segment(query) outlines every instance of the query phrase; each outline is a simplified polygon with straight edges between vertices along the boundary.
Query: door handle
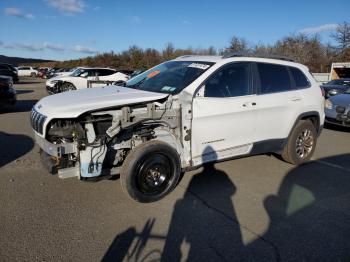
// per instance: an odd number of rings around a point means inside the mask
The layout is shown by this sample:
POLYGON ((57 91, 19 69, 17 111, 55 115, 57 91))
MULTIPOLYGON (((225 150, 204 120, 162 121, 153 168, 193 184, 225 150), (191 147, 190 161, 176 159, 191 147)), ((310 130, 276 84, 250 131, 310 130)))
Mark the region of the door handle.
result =
POLYGON ((300 101, 303 99, 300 97, 295 97, 291 98, 291 101, 300 101))

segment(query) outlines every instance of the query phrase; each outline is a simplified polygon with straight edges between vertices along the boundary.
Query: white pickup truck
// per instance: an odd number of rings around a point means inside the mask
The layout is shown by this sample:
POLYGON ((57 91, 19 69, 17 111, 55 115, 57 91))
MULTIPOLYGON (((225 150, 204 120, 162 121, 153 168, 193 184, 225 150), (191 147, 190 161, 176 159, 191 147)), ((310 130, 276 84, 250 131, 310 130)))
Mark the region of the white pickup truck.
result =
POLYGON ((264 153, 279 153, 284 160, 293 164, 300 164, 310 159, 315 149, 316 143, 324 122, 324 100, 321 90, 305 66, 286 60, 237 54, 230 54, 223 56, 184 56, 161 64, 129 80, 122 86, 113 86, 72 91, 44 98, 35 105, 31 113, 31 123, 35 133, 36 141, 42 150, 42 155, 51 171, 58 174, 60 178, 75 177, 82 179, 114 174, 120 174, 122 186, 132 199, 141 202, 152 202, 160 199, 169 193, 177 185, 181 172, 199 167, 205 163, 264 153))

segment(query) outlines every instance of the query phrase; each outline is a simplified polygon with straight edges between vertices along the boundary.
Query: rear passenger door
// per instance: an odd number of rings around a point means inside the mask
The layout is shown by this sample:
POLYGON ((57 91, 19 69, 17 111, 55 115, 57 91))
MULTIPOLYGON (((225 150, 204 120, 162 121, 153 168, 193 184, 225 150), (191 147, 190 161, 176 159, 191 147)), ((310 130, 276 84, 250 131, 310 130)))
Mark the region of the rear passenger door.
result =
POLYGON ((300 113, 303 106, 303 97, 301 91, 296 88, 295 83, 292 77, 288 66, 276 64, 262 63, 255 63, 255 76, 258 96, 257 94, 256 100, 258 109, 257 116, 257 127, 254 140, 256 142, 287 138, 291 129, 300 113))

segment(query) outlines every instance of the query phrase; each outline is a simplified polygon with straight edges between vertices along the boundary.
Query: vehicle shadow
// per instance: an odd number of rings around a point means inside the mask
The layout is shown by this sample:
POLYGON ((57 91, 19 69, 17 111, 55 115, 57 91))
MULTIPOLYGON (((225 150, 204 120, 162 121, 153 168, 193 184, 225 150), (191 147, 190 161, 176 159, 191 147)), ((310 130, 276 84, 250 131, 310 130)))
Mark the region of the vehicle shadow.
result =
POLYGON ((346 132, 350 132, 350 125, 349 127, 343 126, 334 125, 327 123, 326 122, 324 126, 327 130, 328 129, 335 131, 346 132))
MULTIPOLYGON (((286 174, 276 194, 267 195, 262 201, 270 222, 264 234, 260 235, 239 222, 233 202, 237 188, 225 172, 216 169, 214 165, 205 165, 202 172, 193 176, 183 197, 177 201, 174 207, 168 231, 164 236, 156 236, 159 241, 165 241, 163 250, 152 257, 153 261, 274 261, 350 261, 350 255, 350 171, 331 165, 326 163, 346 163, 350 161, 350 154, 346 154, 324 158, 296 167, 286 174), (254 236, 254 241, 244 244, 242 237, 242 230, 254 236)), ((144 227, 149 229, 147 234, 139 234, 132 227, 117 236, 106 253, 104 261, 145 261, 146 256, 143 252, 145 248, 154 237, 148 221, 144 227), (139 256, 135 257, 134 244, 142 241, 142 247, 137 250, 139 256)))
MULTIPOLYGON (((350 163, 350 154, 345 154, 325 158, 313 161, 295 168, 289 172, 282 182, 277 195, 268 196, 264 201, 265 208, 270 218, 270 225, 263 238, 277 246, 278 256, 282 261, 350 261, 350 196, 349 192, 350 182, 350 170, 343 169, 341 164, 350 163), (332 164, 338 162, 338 166, 332 164)), ((256 241, 247 247, 250 253, 255 249, 256 241)))
POLYGON ((0 168, 24 155, 30 151, 31 151, 34 146, 34 141, 28 136, 24 135, 10 134, 3 132, 0 131, 0 143, 1 147, 0 154, 0 168))
POLYGON ((33 90, 26 89, 22 90, 16 89, 17 96, 18 95, 20 95, 29 93, 33 93, 35 91, 33 90))
POLYGON ((14 83, 15 88, 17 87, 15 86, 22 85, 37 84, 39 84, 43 82, 39 80, 37 81, 33 81, 24 80, 14 83))
POLYGON ((38 100, 34 100, 17 100, 16 104, 14 106, 10 106, 0 107, 0 114, 5 113, 25 112, 31 111, 32 107, 36 104, 38 100))

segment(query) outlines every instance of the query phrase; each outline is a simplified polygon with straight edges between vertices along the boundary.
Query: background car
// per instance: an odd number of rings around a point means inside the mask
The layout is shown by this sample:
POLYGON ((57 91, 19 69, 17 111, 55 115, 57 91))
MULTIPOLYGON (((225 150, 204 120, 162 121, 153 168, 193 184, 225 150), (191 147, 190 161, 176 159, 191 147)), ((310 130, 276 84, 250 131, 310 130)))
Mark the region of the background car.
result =
POLYGON ((38 73, 39 72, 32 67, 28 66, 21 66, 19 67, 18 68, 18 76, 28 76, 33 77, 37 76, 38 73))
POLYGON ((71 74, 76 68, 62 68, 57 70, 53 73, 53 77, 60 76, 67 76, 71 74))
POLYGON ((325 91, 325 95, 326 97, 330 97, 335 95, 340 94, 344 92, 349 88, 350 88, 350 78, 339 78, 341 79, 336 79, 322 85, 321 84, 321 88, 325 91))
POLYGON ((88 81, 100 81, 102 82, 93 85, 95 86, 105 86, 106 84, 101 81, 105 81, 112 81, 120 83, 125 82, 130 78, 126 71, 118 71, 114 69, 106 68, 77 68, 71 75, 67 76, 59 76, 51 79, 46 82, 46 87, 47 91, 51 94, 74 90, 79 89, 83 89, 88 87, 88 81))
POLYGON ((13 65, 2 63, 0 65, 0 75, 4 76, 8 76, 11 77, 13 82, 18 82, 19 78, 18 77, 18 72, 16 68, 13 65))
POLYGON ((326 123, 350 127, 350 86, 344 93, 334 96, 330 98, 325 101, 325 111, 326 117, 325 119, 326 123))
POLYGON ((7 76, 0 75, 0 106, 9 105, 14 105, 16 102, 16 92, 13 87, 13 81, 11 77, 7 76))

